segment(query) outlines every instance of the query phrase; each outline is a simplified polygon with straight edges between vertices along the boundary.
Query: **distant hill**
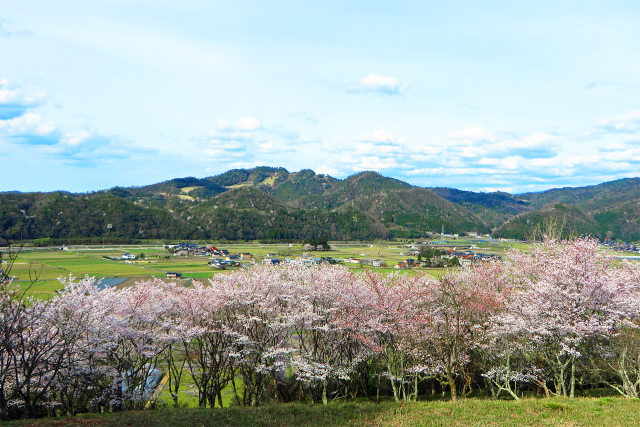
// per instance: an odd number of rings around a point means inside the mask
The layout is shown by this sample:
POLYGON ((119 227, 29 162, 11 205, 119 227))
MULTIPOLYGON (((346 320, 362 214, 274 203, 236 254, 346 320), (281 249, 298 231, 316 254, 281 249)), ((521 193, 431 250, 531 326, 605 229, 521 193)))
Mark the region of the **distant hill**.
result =
POLYGON ((598 224, 592 217, 586 214, 577 207, 573 205, 557 203, 553 205, 546 205, 542 208, 520 214, 508 220, 494 230, 493 235, 497 237, 519 239, 538 240, 546 236, 557 238, 568 238, 591 234, 597 234, 598 224))
POLYGON ((449 201, 463 206, 481 218, 488 225, 492 227, 498 226, 508 219, 520 213, 525 212, 530 209, 530 203, 508 193, 500 192, 495 192, 489 193, 465 191, 449 188, 433 188, 434 192, 449 201))
POLYGON ((427 188, 417 186, 373 172, 362 172, 341 180, 309 170, 289 173, 285 168, 258 167, 250 169, 233 169, 219 175, 204 178, 186 177, 138 187, 119 187, 87 194, 0 192, 0 239, 16 240, 45 238, 60 239, 126 240, 155 238, 161 239, 297 240, 324 236, 333 240, 360 240, 421 237, 444 230, 448 233, 476 232, 491 233, 497 237, 524 239, 551 233, 564 236, 590 234, 598 237, 635 241, 640 239, 640 178, 625 179, 586 187, 554 189, 542 192, 520 194, 471 192, 448 188, 427 188))
POLYGON ((596 222, 585 229, 585 234, 592 234, 601 238, 613 238, 631 241, 640 241, 640 178, 628 178, 585 187, 552 189, 544 192, 519 194, 518 198, 528 201, 533 208, 542 209, 546 206, 561 204, 575 206, 588 218, 596 222))

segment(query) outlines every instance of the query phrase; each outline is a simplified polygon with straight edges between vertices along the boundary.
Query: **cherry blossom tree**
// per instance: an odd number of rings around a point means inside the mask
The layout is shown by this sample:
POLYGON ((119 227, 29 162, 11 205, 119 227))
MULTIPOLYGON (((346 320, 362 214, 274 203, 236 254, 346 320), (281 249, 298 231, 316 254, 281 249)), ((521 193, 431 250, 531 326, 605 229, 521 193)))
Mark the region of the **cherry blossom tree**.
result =
MULTIPOLYGON (((321 390, 321 399, 324 404, 328 404, 328 393, 331 382, 343 384, 346 396, 352 373, 357 364, 370 354, 368 347, 362 340, 362 326, 361 319, 356 319, 353 315, 361 312, 357 309, 365 303, 369 295, 368 289, 358 277, 341 267, 316 267, 303 270, 299 268, 289 276, 292 280, 291 284, 296 290, 295 307, 296 315, 294 319, 296 350, 292 363, 297 370, 296 374, 299 380, 311 387, 312 391, 321 390)), ((312 393, 315 399, 316 393, 312 393)))
POLYGON ((582 238, 571 241, 548 241, 532 248, 531 253, 511 252, 505 264, 505 276, 515 291, 508 304, 508 310, 497 315, 491 321, 495 334, 514 334, 527 341, 532 347, 537 349, 539 358, 548 370, 553 387, 553 394, 575 397, 576 370, 578 359, 590 356, 586 352, 589 341, 614 334, 638 313, 638 281, 631 273, 634 269, 622 268, 614 263, 614 259, 592 239, 582 238))
POLYGON ((397 400, 417 400, 423 379, 450 391, 453 400, 466 396, 472 388, 486 386, 496 396, 505 392, 517 400, 526 388, 538 387, 548 395, 576 396, 576 383, 594 386, 605 383, 629 398, 640 396, 640 327, 640 264, 616 260, 594 240, 584 238, 571 241, 546 241, 527 252, 511 251, 503 262, 482 263, 435 278, 426 275, 380 274, 368 271, 356 274, 341 266, 269 266, 217 275, 206 283, 193 282, 188 288, 158 280, 147 280, 125 289, 99 289, 94 278, 63 278, 64 289, 47 302, 24 298, 7 279, 0 286, 0 413, 4 420, 16 414, 32 417, 51 412, 74 414, 81 412, 141 408, 149 402, 160 378, 164 376, 176 406, 183 376, 189 374, 198 391, 200 406, 223 406, 222 390, 232 386, 239 404, 255 406, 268 399, 292 400, 294 394, 327 404, 330 399, 350 396, 370 386, 391 394, 397 400), (241 392, 235 384, 240 377, 244 386, 241 392))
MULTIPOLYGON (((229 327, 223 308, 223 300, 221 295, 210 287, 206 287, 197 282, 192 288, 182 294, 178 308, 181 319, 177 326, 181 331, 183 346, 185 353, 184 359, 188 367, 199 394, 199 405, 203 407, 209 405, 214 408, 217 398, 218 404, 222 408, 222 390, 232 381, 238 355, 236 352, 239 342, 243 342, 243 338, 229 327)), ((177 396, 180 378, 180 370, 176 368, 175 360, 172 353, 170 357, 174 374, 176 388, 172 392, 177 396)))
POLYGON ((426 332, 422 332, 422 338, 414 344, 428 357, 424 360, 425 372, 429 372, 449 388, 452 400, 458 399, 458 383, 461 383, 461 396, 465 396, 470 392, 474 376, 473 353, 485 332, 484 326, 492 314, 501 311, 505 284, 500 281, 487 279, 497 277, 496 265, 489 264, 474 268, 444 275, 436 280, 424 281, 420 290, 420 299, 416 308, 417 312, 431 313, 424 325, 426 332))

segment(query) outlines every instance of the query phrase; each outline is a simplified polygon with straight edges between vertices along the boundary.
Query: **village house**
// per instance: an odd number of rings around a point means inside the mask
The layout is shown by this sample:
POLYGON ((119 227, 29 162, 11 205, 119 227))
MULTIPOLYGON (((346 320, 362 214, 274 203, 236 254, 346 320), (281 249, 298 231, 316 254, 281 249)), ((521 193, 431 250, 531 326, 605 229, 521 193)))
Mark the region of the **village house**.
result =
POLYGON ((376 267, 380 267, 382 264, 381 260, 380 259, 364 258, 360 260, 360 262, 363 266, 364 265, 376 267))
POLYGON ((409 267, 408 263, 405 261, 399 261, 394 267, 394 268, 399 269, 408 269, 409 267))
POLYGON ((468 258, 464 258, 459 260, 460 264, 460 266, 464 267, 468 267, 472 265, 472 260, 468 258))

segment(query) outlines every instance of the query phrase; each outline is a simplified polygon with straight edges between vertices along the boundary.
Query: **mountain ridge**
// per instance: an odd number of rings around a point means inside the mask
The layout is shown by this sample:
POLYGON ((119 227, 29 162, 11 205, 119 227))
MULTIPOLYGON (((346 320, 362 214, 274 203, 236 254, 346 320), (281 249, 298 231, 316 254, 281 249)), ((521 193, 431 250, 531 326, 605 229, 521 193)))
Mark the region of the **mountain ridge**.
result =
POLYGON ((118 238, 125 239, 158 238, 166 239, 293 240, 323 236, 335 240, 353 239, 360 240, 421 237, 444 230, 448 233, 474 232, 519 239, 531 238, 553 225, 560 235, 590 234, 602 239, 640 240, 640 178, 627 178, 584 187, 567 187, 519 194, 474 192, 445 187, 421 187, 371 171, 359 172, 342 180, 306 169, 291 173, 285 168, 263 166, 249 169, 232 169, 218 175, 203 178, 183 177, 137 187, 115 187, 90 193, 38 192, 23 193, 10 191, 0 193, 0 239, 9 240, 47 238, 118 238))

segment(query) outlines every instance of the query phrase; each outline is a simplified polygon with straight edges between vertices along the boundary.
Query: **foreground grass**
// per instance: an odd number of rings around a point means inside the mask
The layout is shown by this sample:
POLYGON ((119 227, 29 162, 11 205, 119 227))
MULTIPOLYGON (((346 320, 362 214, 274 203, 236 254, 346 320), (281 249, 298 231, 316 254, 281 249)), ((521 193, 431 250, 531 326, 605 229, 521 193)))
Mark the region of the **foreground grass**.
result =
POLYGON ((458 426, 479 425, 511 426, 517 425, 556 426, 629 426, 640 425, 640 400, 604 397, 603 398, 553 399, 524 399, 520 401, 499 401, 479 399, 468 399, 457 402, 379 403, 361 402, 333 403, 327 406, 304 404, 284 404, 250 408, 201 409, 197 408, 179 409, 165 409, 102 414, 91 414, 70 418, 47 419, 16 422, 10 424, 42 426, 53 425, 123 425, 166 426, 245 425, 276 426, 314 425, 330 426, 335 425, 436 425, 458 426))

